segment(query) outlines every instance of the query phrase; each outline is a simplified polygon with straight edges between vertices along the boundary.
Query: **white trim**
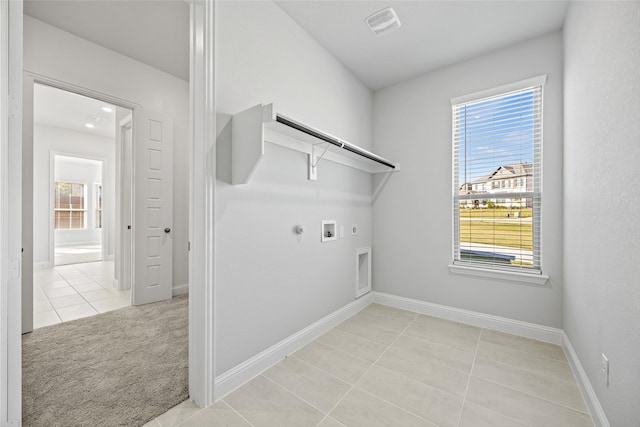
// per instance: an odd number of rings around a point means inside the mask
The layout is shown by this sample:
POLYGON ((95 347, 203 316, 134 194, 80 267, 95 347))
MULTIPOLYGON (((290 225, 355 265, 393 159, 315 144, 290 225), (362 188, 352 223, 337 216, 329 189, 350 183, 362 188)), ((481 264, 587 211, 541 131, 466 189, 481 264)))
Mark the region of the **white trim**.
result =
POLYGON ((173 297, 190 293, 189 292, 189 285, 188 283, 186 284, 174 285, 172 289, 172 297, 173 297))
POLYGON ((549 276, 535 273, 523 273, 519 272, 477 267, 450 264, 448 266, 451 273, 502 280, 533 284, 538 285, 545 285, 549 278, 549 276))
POLYGON ((461 309, 377 292, 373 292, 373 302, 423 314, 493 330, 560 345, 563 341, 563 331, 560 329, 478 312, 461 309))
POLYGON ((497 95, 536 86, 543 86, 546 82, 547 74, 537 76, 496 87, 483 90, 472 93, 451 98, 451 106, 473 101, 478 101, 485 98, 489 98, 497 95))
POLYGON ((22 80, 23 2, 3 0, 0 4, 0 73, 1 79, 0 88, 0 151, 0 219, 0 347, 0 426, 19 426, 22 412, 21 393, 22 374, 21 345, 22 315, 21 311, 22 241, 22 121, 22 80))
POLYGON ((55 267, 50 262, 46 261, 43 262, 37 262, 33 264, 33 269, 36 270, 41 270, 55 267))
POLYGON ((565 331, 562 331, 563 339, 562 346, 568 359, 570 365, 579 386, 584 399, 587 405, 593 421, 596 427, 610 427, 608 420, 588 377, 565 331))
POLYGON ((215 117, 215 16, 216 1, 191 1, 190 6, 190 90, 189 149, 190 153, 189 176, 189 242, 190 246, 189 263, 190 292, 189 305, 189 390, 190 398, 201 407, 205 407, 213 403, 215 382, 215 303, 215 208, 216 162, 215 138, 216 134, 215 117))
POLYGON ((366 307, 372 302, 372 295, 368 294, 346 305, 287 338, 283 340, 215 378, 215 399, 218 400, 280 361, 286 357, 309 343, 366 307))

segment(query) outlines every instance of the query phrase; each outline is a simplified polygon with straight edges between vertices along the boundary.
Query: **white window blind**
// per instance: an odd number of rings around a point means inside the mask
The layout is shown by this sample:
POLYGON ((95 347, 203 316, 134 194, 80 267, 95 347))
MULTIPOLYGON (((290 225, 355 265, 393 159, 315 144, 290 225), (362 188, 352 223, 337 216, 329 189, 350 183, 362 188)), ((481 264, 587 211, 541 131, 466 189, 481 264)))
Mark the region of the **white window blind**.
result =
POLYGON ((542 112, 543 78, 538 81, 527 81, 524 86, 488 96, 468 97, 462 102, 452 101, 453 139, 453 264, 536 273, 541 273, 541 255, 540 234, 541 230, 542 112))
POLYGON ((55 182, 54 193, 54 223, 55 229, 85 229, 85 207, 86 203, 85 199, 86 189, 86 185, 78 183, 59 182, 55 182))

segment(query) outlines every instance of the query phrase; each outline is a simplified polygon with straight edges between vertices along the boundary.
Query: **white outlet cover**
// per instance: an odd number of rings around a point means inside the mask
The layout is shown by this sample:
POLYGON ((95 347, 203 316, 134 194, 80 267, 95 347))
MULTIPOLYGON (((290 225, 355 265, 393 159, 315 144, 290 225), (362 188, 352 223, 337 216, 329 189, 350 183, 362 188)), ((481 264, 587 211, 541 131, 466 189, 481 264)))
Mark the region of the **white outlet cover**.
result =
POLYGON ((344 238, 344 227, 342 224, 339 228, 339 236, 340 238, 344 238))

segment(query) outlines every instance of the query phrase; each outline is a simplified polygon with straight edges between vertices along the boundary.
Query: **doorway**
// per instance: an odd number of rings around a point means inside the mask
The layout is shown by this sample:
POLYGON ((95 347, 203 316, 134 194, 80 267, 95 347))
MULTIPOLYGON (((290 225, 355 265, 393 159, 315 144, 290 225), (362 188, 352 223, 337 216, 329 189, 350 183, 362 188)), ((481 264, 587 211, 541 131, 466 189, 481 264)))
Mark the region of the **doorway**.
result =
POLYGON ((130 197, 123 197, 117 182, 123 187, 131 186, 131 174, 124 180, 117 177, 123 163, 129 164, 130 151, 121 149, 120 126, 118 118, 132 115, 130 109, 34 81, 33 86, 33 271, 33 329, 103 313, 131 305, 131 290, 121 286, 116 276, 116 261, 122 252, 131 253, 117 243, 116 223, 119 215, 132 210, 130 197))

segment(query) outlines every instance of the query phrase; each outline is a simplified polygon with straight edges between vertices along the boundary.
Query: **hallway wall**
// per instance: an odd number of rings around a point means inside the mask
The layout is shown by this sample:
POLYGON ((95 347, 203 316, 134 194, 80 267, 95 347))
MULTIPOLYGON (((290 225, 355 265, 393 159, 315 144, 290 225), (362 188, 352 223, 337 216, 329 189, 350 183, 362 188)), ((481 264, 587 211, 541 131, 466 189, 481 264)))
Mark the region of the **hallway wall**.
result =
POLYGON ((174 129, 173 182, 174 188, 173 219, 172 232, 174 240, 173 247, 173 287, 188 284, 188 140, 189 86, 188 82, 148 66, 142 63, 90 42, 28 16, 24 16, 24 69, 29 72, 55 79, 97 92, 109 95, 138 105, 145 110, 166 115, 173 119, 174 129))

